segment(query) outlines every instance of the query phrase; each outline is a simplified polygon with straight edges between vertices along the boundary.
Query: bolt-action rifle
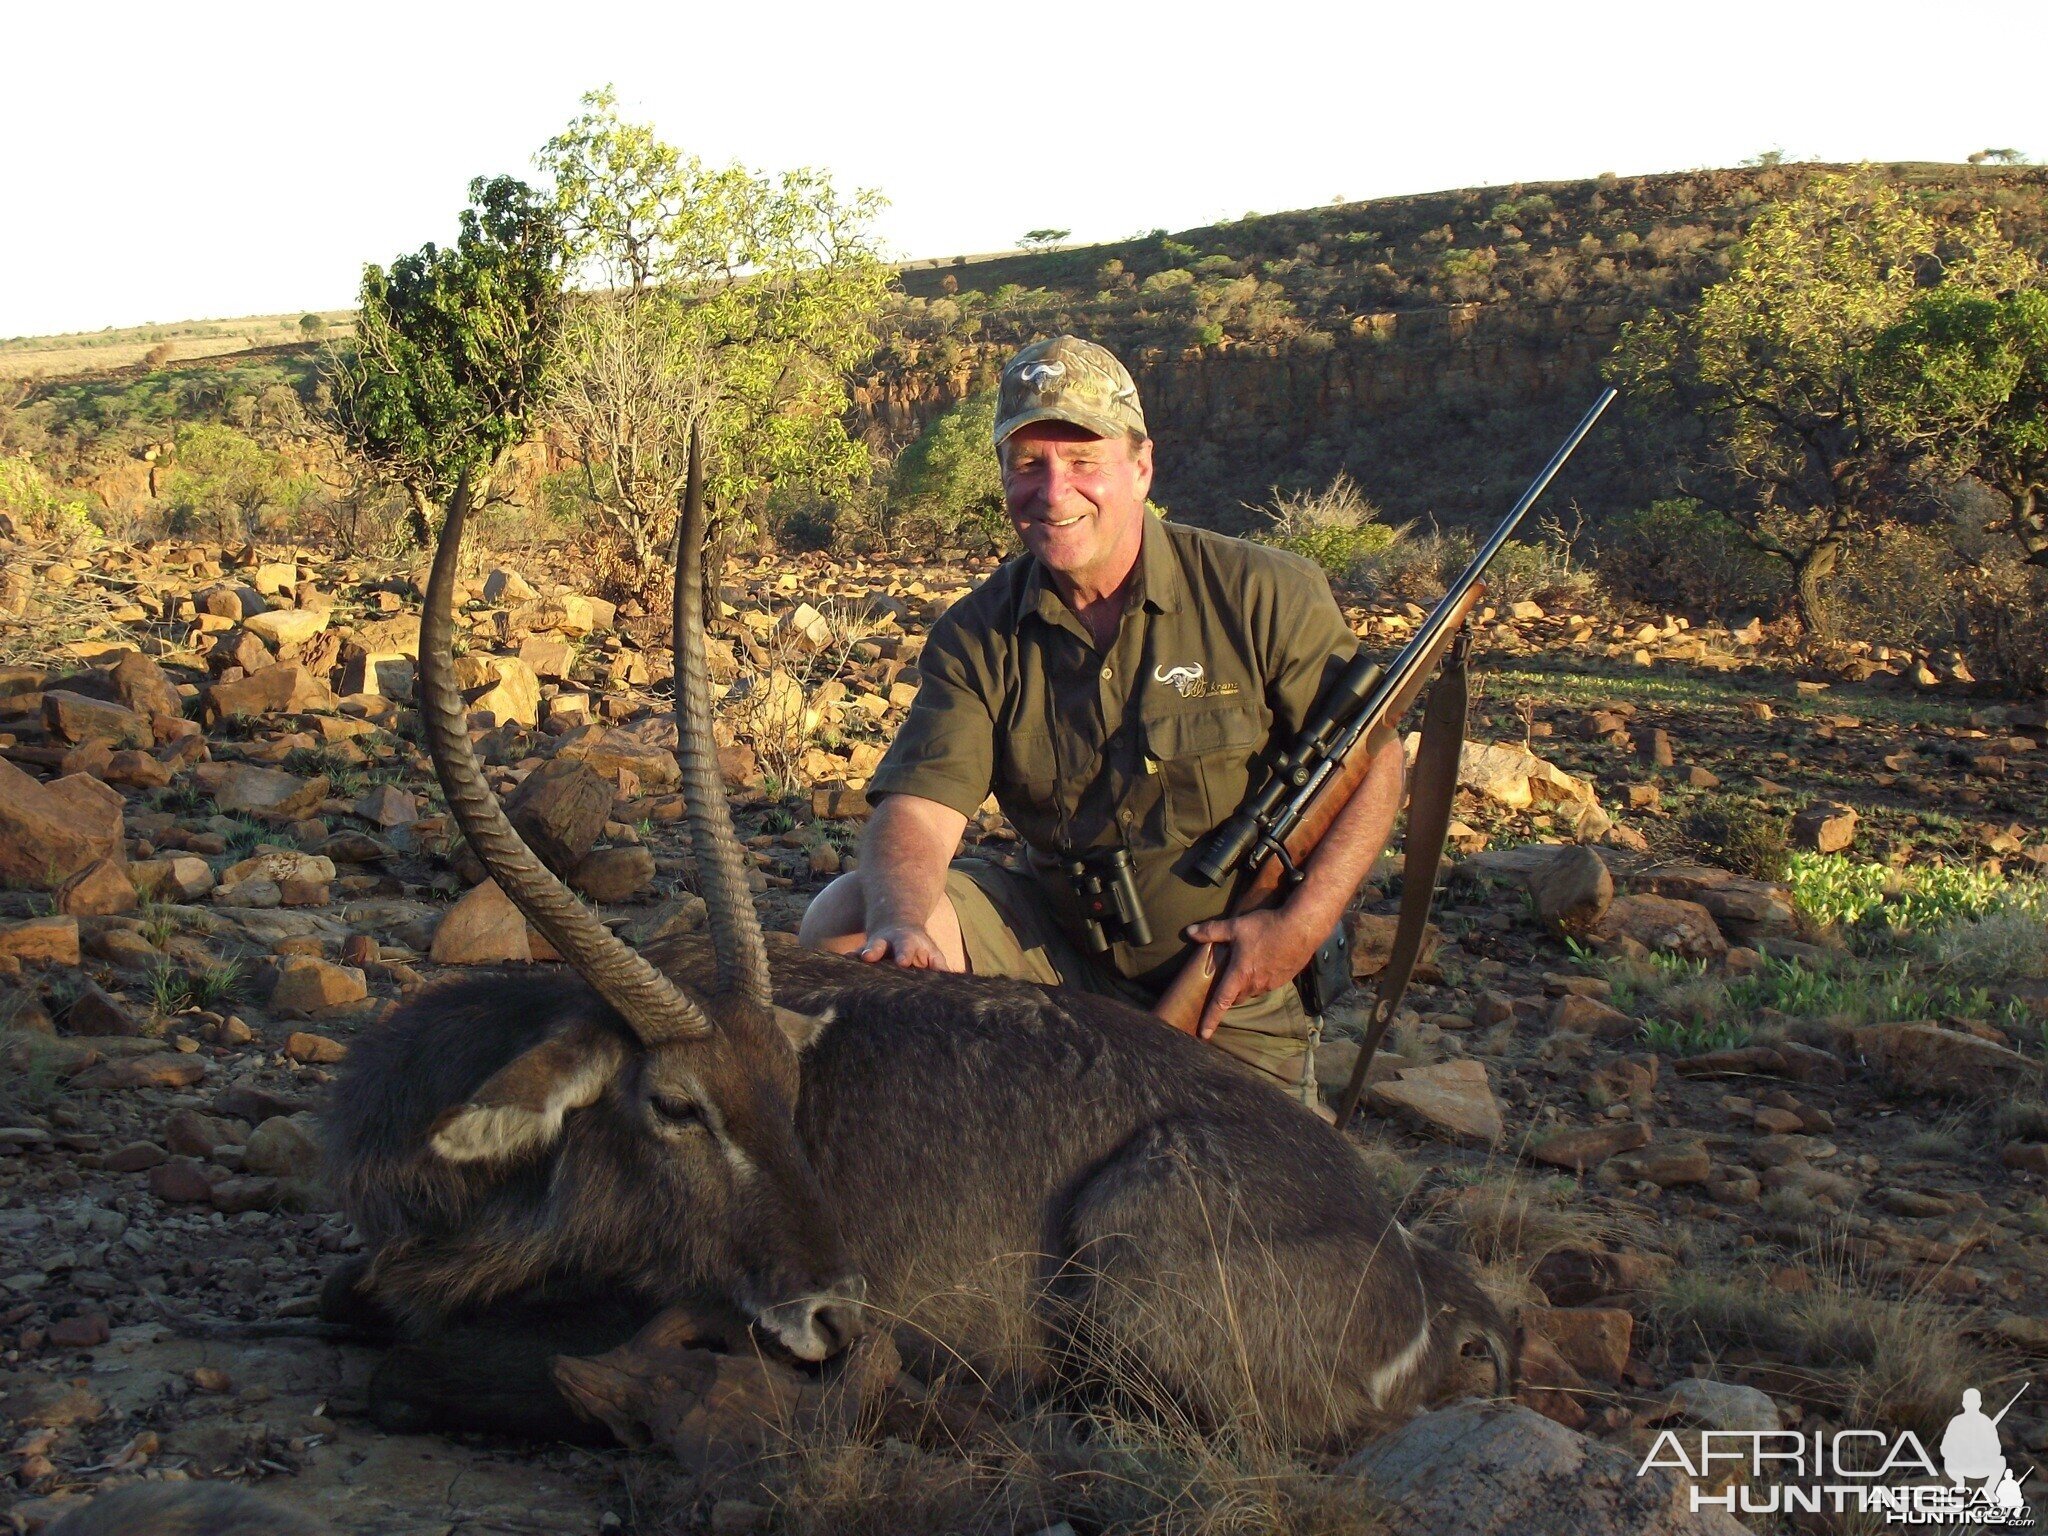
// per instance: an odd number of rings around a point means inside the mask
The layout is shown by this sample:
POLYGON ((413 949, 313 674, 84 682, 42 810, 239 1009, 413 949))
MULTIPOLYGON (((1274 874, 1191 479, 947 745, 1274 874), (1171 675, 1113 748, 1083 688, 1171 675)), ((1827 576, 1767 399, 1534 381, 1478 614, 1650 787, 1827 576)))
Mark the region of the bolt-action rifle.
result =
MULTIPOLYGON (((1383 972, 1368 1035, 1339 1112, 1340 1123, 1354 1110, 1367 1067, 1419 956, 1448 822, 1466 716, 1465 660, 1468 617, 1484 593, 1483 574, 1519 523, 1615 397, 1611 387, 1601 394, 1396 657, 1385 668, 1359 654, 1325 692, 1260 789, 1203 842, 1191 870, 1203 884, 1239 883, 1227 912, 1232 916, 1278 904, 1301 878, 1303 865, 1363 781, 1374 756, 1441 664, 1442 678, 1432 691, 1412 780, 1401 913, 1392 958, 1383 972)), ((1193 1034, 1223 964, 1219 945, 1198 944, 1152 1010, 1170 1025, 1193 1034)))

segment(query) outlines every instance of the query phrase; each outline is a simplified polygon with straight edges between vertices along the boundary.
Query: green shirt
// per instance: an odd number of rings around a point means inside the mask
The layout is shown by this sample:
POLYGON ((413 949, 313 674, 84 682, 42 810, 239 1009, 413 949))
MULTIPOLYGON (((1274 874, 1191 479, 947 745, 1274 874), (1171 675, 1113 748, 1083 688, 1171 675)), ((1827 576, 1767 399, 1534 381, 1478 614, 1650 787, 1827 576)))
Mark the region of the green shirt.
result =
POLYGON ((870 802, 898 792, 936 801, 972 817, 991 791, 1029 849, 1029 862, 1056 920, 1079 943, 1080 921, 1058 850, 1127 846, 1154 941, 1143 947, 1116 945, 1111 955, 1120 974, 1150 989, 1164 986, 1185 950, 1184 927, 1223 914, 1232 892, 1188 879, 1193 846, 1237 809, 1278 748, 1297 731, 1326 682, 1349 661, 1357 645, 1318 566, 1291 553, 1147 516, 1137 574, 1114 641, 1103 651, 1028 553, 1006 563, 933 625, 921 656, 918 698, 865 791, 870 802))

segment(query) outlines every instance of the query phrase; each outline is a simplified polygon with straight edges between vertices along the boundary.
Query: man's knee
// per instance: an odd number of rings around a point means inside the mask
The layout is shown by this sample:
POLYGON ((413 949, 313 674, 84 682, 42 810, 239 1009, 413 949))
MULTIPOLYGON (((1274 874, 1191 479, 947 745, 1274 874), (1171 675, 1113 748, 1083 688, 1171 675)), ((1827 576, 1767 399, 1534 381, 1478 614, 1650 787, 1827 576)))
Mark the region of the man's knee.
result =
POLYGON ((798 938, 801 945, 809 949, 843 950, 864 936, 865 916, 865 894, 860 872, 856 870, 839 875, 811 900, 800 923, 798 938))

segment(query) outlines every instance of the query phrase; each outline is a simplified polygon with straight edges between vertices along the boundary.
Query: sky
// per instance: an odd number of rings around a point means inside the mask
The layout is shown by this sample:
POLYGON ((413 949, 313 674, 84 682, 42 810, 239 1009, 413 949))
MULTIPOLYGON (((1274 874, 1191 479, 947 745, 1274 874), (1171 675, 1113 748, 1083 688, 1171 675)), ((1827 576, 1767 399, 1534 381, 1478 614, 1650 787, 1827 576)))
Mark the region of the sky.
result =
POLYGON ((2048 4, 1845 0, 1511 4, 1126 3, 927 6, 619 0, 586 6, 381 1, 58 5, 3 0, 0 45, 11 60, 0 110, 0 337, 350 306, 363 265, 451 237, 471 177, 531 173, 532 152, 574 114, 582 92, 612 83, 625 111, 704 160, 773 171, 809 164, 890 199, 879 233, 899 258, 1007 249, 1029 228, 1067 228, 1081 242, 1343 200, 1461 187, 1732 165, 1774 148, 1797 160, 1957 160, 1982 147, 2014 147, 2048 160, 2048 103, 2034 75, 2048 42, 2048 4))

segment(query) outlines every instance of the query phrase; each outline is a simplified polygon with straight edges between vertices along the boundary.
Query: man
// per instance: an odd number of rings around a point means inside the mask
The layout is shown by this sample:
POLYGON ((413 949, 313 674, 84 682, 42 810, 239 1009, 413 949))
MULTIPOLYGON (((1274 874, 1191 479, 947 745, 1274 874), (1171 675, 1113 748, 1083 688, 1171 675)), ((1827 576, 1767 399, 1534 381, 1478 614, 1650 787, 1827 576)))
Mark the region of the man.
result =
POLYGON ((1334 927, 1388 837, 1404 784, 1399 743, 1379 747, 1366 778, 1281 906, 1225 920, 1229 890, 1199 886, 1187 871, 1204 836, 1232 814, 1357 646, 1318 568, 1297 556, 1148 516, 1154 456, 1134 382, 1110 351, 1063 335, 1023 348, 1003 370, 995 430, 1007 511, 1024 550, 934 624, 919 661, 920 692, 866 793, 874 807, 856 868, 814 899, 801 926, 804 944, 904 966, 1005 975, 1111 993, 1147 1008, 1185 960, 1189 941, 1227 943, 1229 950, 1199 1032, 1314 1105, 1313 1027, 1291 982, 1334 927), (1070 860, 1125 849, 1152 939, 1090 954, 1070 860), (1029 874, 954 855, 966 823, 992 791, 1028 849, 1029 874))

